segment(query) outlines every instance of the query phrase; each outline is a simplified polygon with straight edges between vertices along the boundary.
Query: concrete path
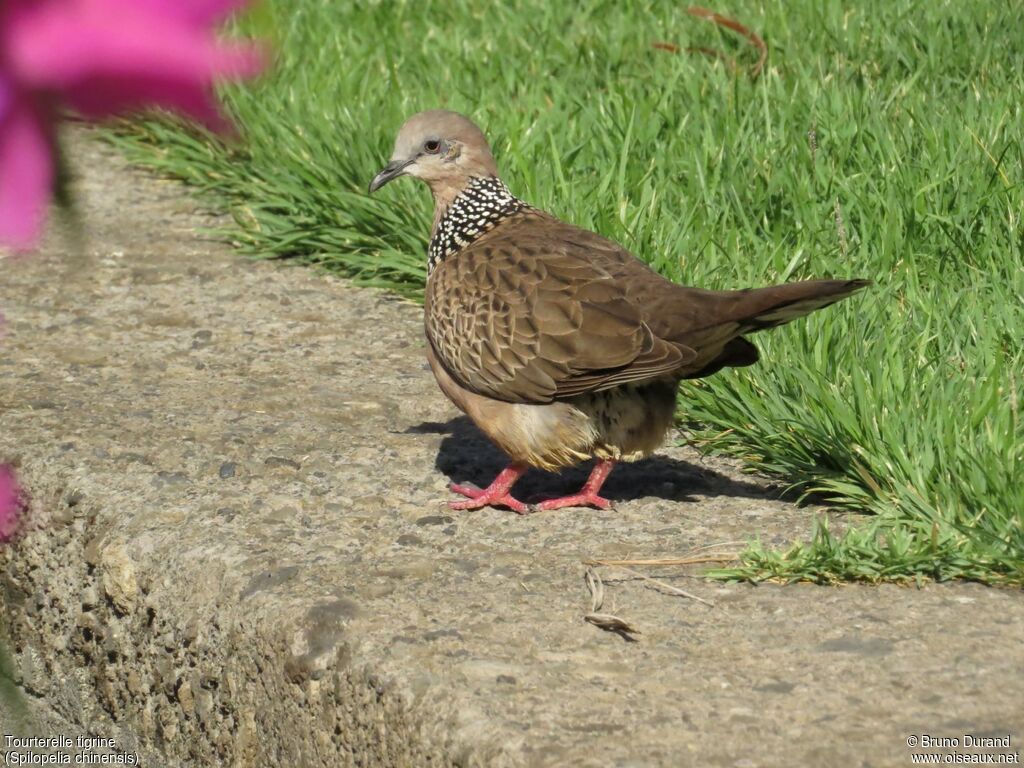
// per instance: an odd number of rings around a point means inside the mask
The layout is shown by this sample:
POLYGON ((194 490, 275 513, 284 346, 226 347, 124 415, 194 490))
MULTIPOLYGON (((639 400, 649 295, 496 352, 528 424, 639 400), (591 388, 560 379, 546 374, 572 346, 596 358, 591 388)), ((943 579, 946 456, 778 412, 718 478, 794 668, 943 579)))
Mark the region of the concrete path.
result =
MULTIPOLYGON (((442 397, 425 365, 419 308, 302 268, 246 261, 196 231, 211 224, 179 186, 129 170, 115 154, 85 138, 75 151, 87 236, 82 248, 53 236, 40 255, 0 266, 0 304, 10 323, 0 356, 0 456, 15 460, 31 493, 34 531, 0 554, 4 576, 0 609, 33 710, 51 718, 33 733, 104 736, 149 766, 607 766, 910 766, 909 737, 1010 736, 1012 754, 1024 738, 1024 595, 970 584, 905 587, 726 586, 695 579, 682 568, 641 570, 715 602, 713 609, 605 568, 605 607, 641 630, 633 642, 583 622, 591 606, 582 561, 597 557, 671 557, 711 543, 760 538, 777 544, 807 535, 819 510, 777 501, 770 485, 681 447, 615 474, 607 488, 618 509, 604 512, 572 510, 522 517, 503 511, 451 513, 444 504, 449 480, 488 482, 502 460, 442 397)), ((524 495, 573 487, 583 471, 564 477, 530 476, 524 495)), ((7 717, 0 735, 28 732, 7 717)))

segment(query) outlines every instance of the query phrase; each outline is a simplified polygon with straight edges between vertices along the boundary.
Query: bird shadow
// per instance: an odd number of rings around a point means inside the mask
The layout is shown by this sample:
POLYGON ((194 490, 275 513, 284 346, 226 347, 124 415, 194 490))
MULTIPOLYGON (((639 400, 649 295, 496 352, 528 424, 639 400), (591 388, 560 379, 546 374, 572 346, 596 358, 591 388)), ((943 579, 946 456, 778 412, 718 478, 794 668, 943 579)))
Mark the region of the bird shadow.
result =
MULTIPOLYGON (((705 466, 663 455, 654 455, 641 461, 619 464, 603 486, 601 495, 615 502, 654 497, 673 501, 698 502, 696 495, 772 499, 784 498, 784 493, 761 485, 736 479, 705 466)), ((435 462, 435 467, 453 482, 486 487, 509 462, 508 457, 491 443, 467 416, 458 416, 446 422, 424 422, 403 431, 407 434, 444 434, 435 462)), ((593 465, 591 461, 558 473, 532 469, 516 484, 515 495, 528 504, 577 492, 588 477, 593 465)))

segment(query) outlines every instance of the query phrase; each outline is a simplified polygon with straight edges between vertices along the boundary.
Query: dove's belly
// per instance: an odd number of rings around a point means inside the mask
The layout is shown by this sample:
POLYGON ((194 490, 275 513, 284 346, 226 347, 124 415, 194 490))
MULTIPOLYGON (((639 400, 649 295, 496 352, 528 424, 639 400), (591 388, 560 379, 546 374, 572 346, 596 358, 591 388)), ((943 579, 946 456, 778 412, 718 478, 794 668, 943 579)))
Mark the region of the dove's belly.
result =
POLYGON ((484 397, 463 388, 452 379, 437 361, 428 345, 428 360, 441 389, 456 406, 468 415, 481 430, 513 460, 548 470, 556 470, 579 463, 593 457, 631 461, 642 458, 658 448, 673 421, 676 398, 676 383, 672 380, 658 380, 647 383, 630 384, 543 405, 510 403, 484 397))
POLYGON ((676 403, 677 382, 671 379, 661 379, 648 382, 632 383, 606 390, 584 394, 565 402, 586 414, 597 435, 591 454, 599 458, 632 461, 645 457, 660 447, 667 431, 673 423, 676 403))

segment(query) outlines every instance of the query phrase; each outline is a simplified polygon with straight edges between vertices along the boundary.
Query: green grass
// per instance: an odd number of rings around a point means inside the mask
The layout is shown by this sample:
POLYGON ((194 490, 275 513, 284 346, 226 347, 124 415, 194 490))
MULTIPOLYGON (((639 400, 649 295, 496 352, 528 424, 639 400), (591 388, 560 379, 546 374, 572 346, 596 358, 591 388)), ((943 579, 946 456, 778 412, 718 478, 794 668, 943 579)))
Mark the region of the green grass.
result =
POLYGON ((135 158, 199 186, 235 217, 231 238, 247 253, 299 258, 414 297, 421 294, 430 214, 429 193, 409 179, 369 198, 366 183, 388 158, 394 134, 405 116, 439 105, 468 113, 485 127, 511 189, 540 207, 620 241, 675 281, 729 289, 821 276, 871 277, 875 287, 788 328, 756 337, 764 362, 681 387, 680 414, 706 450, 733 455, 839 507, 877 512, 868 524, 837 539, 821 528, 810 543, 781 554, 751 546, 741 567, 717 575, 734 578, 861 580, 972 578, 988 582, 1024 583, 1024 350, 1024 169, 1024 41, 1013 4, 890 0, 860 3, 735 1, 715 8, 761 33, 771 50, 763 76, 755 80, 707 57, 652 49, 654 41, 716 48, 748 66, 757 53, 737 36, 685 14, 677 2, 391 2, 352 4, 323 0, 273 1, 240 23, 244 30, 275 40, 277 65, 262 83, 225 93, 245 138, 230 149, 164 123, 138 123, 119 139, 135 158))

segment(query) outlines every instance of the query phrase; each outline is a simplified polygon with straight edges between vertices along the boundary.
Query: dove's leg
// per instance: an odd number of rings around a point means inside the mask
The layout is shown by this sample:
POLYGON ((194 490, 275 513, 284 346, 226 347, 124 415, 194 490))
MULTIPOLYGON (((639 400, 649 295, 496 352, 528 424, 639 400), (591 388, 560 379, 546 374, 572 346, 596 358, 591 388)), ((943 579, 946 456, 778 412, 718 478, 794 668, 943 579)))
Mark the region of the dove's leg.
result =
POLYGON ((612 505, 610 501, 598 495, 599 491, 615 464, 615 460, 599 460, 595 465, 588 479, 579 493, 559 498, 547 500, 537 505, 539 510, 549 510, 570 507, 592 506, 602 509, 609 509, 612 505))
POLYGON ((486 489, 479 489, 474 487, 455 484, 450 485, 450 491, 469 497, 467 501, 449 502, 450 507, 457 510, 470 509, 475 509, 487 506, 505 506, 520 514, 525 514, 529 512, 527 505, 513 497, 510 492, 511 488, 528 469, 526 465, 514 463, 504 469, 486 489))

